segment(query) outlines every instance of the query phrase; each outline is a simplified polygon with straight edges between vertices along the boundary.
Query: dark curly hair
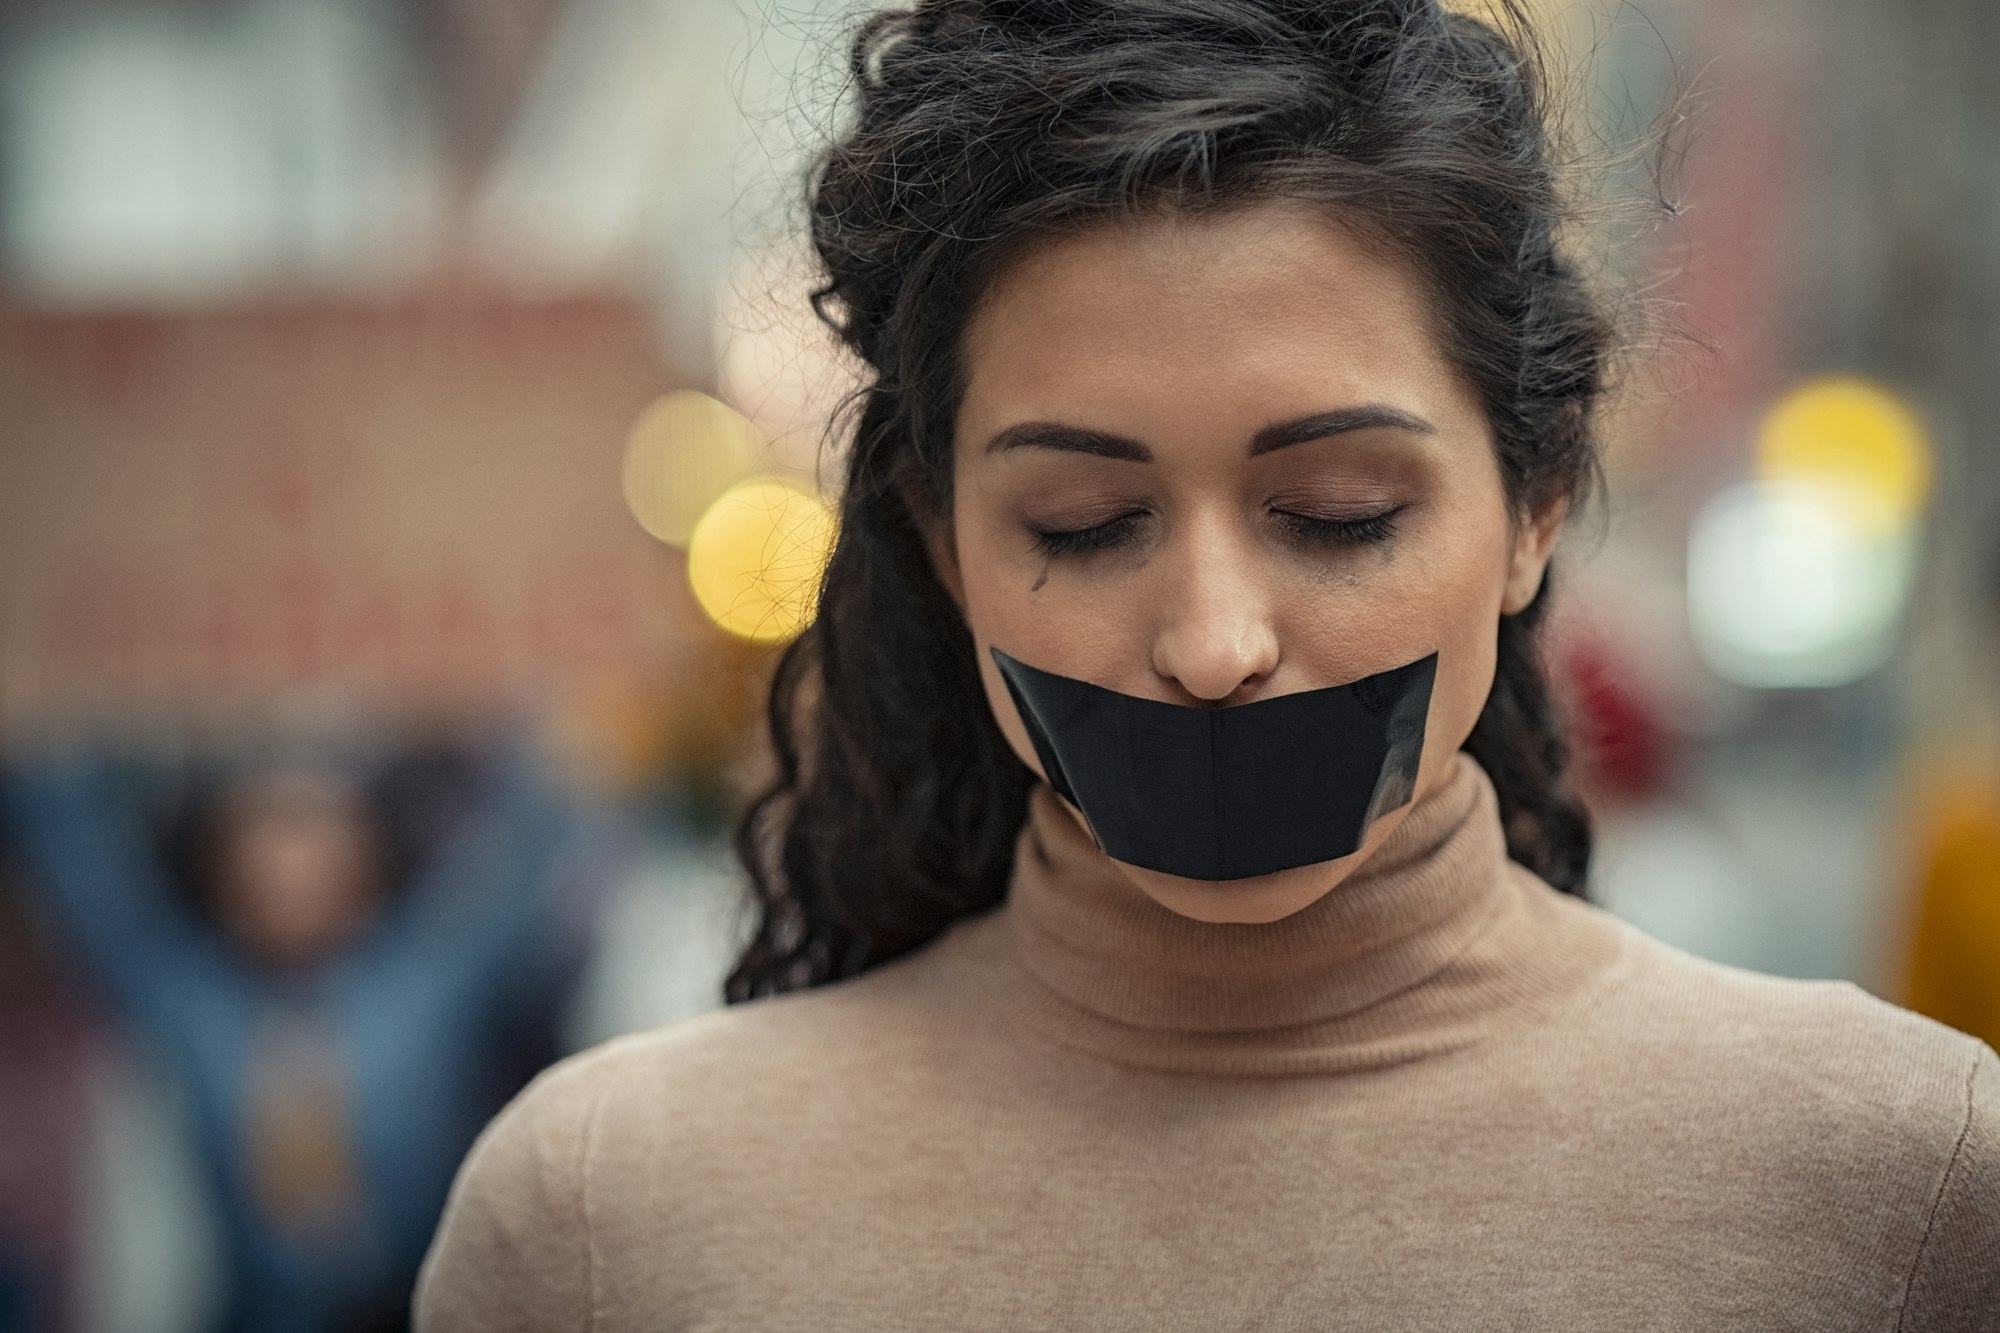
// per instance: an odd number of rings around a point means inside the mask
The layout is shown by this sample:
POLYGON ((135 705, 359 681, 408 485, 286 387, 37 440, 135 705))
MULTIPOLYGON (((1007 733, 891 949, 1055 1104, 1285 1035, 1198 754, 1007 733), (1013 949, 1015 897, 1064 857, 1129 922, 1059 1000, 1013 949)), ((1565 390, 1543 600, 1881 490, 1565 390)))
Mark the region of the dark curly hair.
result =
MULTIPOLYGON (((1410 259, 1424 278, 1441 347, 1475 389, 1490 419, 1506 494, 1517 512, 1588 495, 1598 482, 1594 409, 1606 385, 1617 322, 1556 234, 1573 217, 1544 61, 1519 0, 1496 0, 1492 22, 1425 0, 926 0, 863 18, 848 48, 859 113, 812 162, 808 204, 811 239, 825 273, 812 307, 873 375, 853 399, 838 533, 812 624, 777 660, 767 711, 775 774, 747 805, 734 837, 751 879, 756 926, 724 987, 729 1003, 849 977, 912 950, 1003 899, 1033 774, 1007 745, 984 697, 970 633, 933 568, 922 533, 950 509, 953 418, 961 392, 960 335, 983 290, 1008 262, 1036 242, 1139 211, 1211 212, 1276 199, 1322 204, 1410 259)), ((1565 781, 1566 741, 1536 647, 1552 579, 1535 600, 1499 623, 1496 681, 1466 746, 1495 781, 1510 855, 1563 892, 1584 895, 1592 828, 1565 781)))

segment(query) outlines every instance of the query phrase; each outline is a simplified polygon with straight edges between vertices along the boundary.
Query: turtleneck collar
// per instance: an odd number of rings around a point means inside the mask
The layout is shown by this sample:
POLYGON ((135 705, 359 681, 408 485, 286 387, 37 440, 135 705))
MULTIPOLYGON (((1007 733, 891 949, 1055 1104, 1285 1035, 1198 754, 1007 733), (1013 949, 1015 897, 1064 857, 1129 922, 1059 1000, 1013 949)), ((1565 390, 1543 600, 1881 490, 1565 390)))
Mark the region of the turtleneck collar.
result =
POLYGON ((1033 786, 1001 921, 1022 975, 1014 1007, 1019 1018, 1064 1044, 1128 1064, 1190 1072, 1233 1073, 1326 1072, 1389 1063, 1459 1046, 1556 1006, 1607 970, 1622 940, 1620 923, 1586 902, 1559 893, 1507 857, 1496 792, 1483 767, 1461 750, 1442 780, 1422 796, 1361 867, 1312 905, 1270 924, 1212 924, 1181 916, 1148 897, 1099 849, 1045 782, 1033 786))

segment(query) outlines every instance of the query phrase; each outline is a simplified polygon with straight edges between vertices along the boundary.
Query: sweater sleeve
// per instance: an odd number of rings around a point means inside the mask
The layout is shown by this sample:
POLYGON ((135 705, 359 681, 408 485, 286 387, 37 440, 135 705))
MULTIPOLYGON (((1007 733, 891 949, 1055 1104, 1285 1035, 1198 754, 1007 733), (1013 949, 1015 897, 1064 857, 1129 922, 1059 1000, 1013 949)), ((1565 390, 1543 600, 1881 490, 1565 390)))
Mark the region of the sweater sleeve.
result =
POLYGON ((1929 1217, 1912 1272, 1899 1333, 2000 1333, 2000 1057, 1985 1043, 1976 1043, 1967 1082, 1967 1113, 1929 1217))
POLYGON ((413 1333, 507 1333, 511 1330, 587 1330, 594 1327, 592 1249, 586 1171, 600 1088, 574 1059, 549 1068, 528 1085, 481 1133, 459 1170, 415 1286, 412 1309, 413 1333))

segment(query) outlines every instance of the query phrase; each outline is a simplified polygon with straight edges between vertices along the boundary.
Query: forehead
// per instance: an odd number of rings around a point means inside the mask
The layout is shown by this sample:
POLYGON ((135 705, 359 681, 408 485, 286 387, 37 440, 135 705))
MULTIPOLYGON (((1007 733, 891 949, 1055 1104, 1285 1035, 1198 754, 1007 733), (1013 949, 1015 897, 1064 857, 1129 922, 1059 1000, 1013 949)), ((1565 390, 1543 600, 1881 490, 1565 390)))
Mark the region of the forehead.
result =
POLYGON ((1122 220, 1043 244, 1015 261, 991 285, 965 332, 966 390, 959 423, 966 436, 1005 426, 1023 414, 1101 417, 1109 411, 1167 422, 1212 418, 1238 428, 1246 420, 1379 400, 1437 420, 1472 407, 1437 343, 1422 281, 1406 260, 1356 233, 1323 208, 1277 202, 1207 217, 1173 215, 1122 220))

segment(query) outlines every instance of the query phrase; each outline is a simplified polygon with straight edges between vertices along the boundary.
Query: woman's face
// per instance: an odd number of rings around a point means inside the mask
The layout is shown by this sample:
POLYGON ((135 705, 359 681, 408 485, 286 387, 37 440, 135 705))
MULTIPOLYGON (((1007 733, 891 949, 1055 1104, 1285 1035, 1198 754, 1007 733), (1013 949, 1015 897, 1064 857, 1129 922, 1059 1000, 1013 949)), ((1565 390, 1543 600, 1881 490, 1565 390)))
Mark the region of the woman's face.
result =
MULTIPOLYGON (((988 646, 1042 668, 1126 693, 1187 706, 1231 705, 1342 683, 1439 652, 1416 797, 1433 789, 1476 721, 1492 685, 1499 615, 1523 608, 1539 587, 1561 509, 1511 522, 1487 422, 1474 395, 1431 338, 1418 274, 1303 206, 1267 204, 1207 219, 1153 218, 1097 228, 1027 253, 993 283, 965 333, 966 390, 956 422, 951 531, 933 534, 933 554, 972 631, 989 704, 1016 755, 1047 780, 988 646)), ((1303 909, 1363 863, 1410 808, 1379 818, 1352 856, 1252 878, 1207 882, 1118 863, 1136 887, 1173 911, 1208 922, 1267 922, 1303 909)))

